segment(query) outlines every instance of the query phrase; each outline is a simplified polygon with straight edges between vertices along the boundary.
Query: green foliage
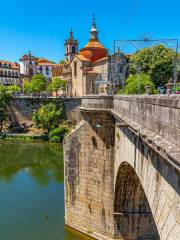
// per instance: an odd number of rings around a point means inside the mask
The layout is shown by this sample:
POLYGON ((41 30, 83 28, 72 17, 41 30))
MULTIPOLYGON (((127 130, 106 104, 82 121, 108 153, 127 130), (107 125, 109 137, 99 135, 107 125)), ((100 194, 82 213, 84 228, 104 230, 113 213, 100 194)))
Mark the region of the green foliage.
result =
POLYGON ((49 135, 49 140, 52 142, 62 142, 64 138, 68 133, 69 132, 69 128, 65 126, 60 126, 60 127, 53 129, 50 131, 48 137, 49 135))
POLYGON ((149 93, 154 94, 158 92, 155 90, 153 82, 151 81, 151 77, 149 75, 145 74, 134 74, 136 75, 132 75, 127 79, 125 88, 124 93, 121 89, 121 93, 130 94, 142 94, 146 93, 146 91, 145 87, 147 86, 151 87, 151 92, 149 93))
POLYGON ((51 91, 55 91, 56 93, 56 97, 57 95, 58 90, 60 90, 64 91, 66 87, 66 81, 62 79, 58 78, 54 78, 50 84, 48 86, 48 90, 51 91))
POLYGON ((20 92, 21 90, 22 89, 18 86, 14 85, 9 85, 11 86, 7 86, 8 91, 15 92, 20 92))
POLYGON ((65 64, 65 60, 60 60, 59 64, 65 64))
POLYGON ((31 92, 35 93, 39 93, 45 91, 47 86, 46 78, 41 74, 37 74, 33 76, 32 79, 32 83, 31 81, 30 86, 31 92))
POLYGON ((27 93, 32 93, 32 88, 31 83, 27 80, 25 80, 24 83, 24 93, 29 94, 27 93))
POLYGON ((180 86, 177 86, 176 89, 176 91, 180 91, 180 86))
POLYGON ((155 86, 165 85, 173 75, 173 64, 175 57, 175 52, 171 49, 167 48, 163 45, 158 45, 149 48, 145 48, 136 52, 132 57, 131 60, 132 66, 131 64, 130 72, 134 74, 139 68, 141 72, 142 72, 147 74, 151 76, 151 80, 152 80, 155 86))
POLYGON ((57 127, 63 115, 63 108, 62 106, 58 109, 55 104, 51 103, 48 103, 48 104, 41 106, 38 110, 34 111, 32 119, 35 123, 38 128, 41 128, 49 133, 52 129, 57 127))
POLYGON ((2 130, 3 122, 7 120, 7 114, 8 106, 10 102, 11 98, 11 94, 7 91, 7 88, 1 85, 0 86, 0 132, 2 132, 2 130))

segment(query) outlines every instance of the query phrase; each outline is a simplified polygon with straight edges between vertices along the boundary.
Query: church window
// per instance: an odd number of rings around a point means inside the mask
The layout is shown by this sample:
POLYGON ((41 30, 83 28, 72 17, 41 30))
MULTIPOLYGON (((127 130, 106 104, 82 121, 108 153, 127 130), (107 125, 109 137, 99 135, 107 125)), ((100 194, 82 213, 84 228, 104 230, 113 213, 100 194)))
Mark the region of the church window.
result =
POLYGON ((77 74, 77 62, 74 62, 74 75, 76 78, 77 74))

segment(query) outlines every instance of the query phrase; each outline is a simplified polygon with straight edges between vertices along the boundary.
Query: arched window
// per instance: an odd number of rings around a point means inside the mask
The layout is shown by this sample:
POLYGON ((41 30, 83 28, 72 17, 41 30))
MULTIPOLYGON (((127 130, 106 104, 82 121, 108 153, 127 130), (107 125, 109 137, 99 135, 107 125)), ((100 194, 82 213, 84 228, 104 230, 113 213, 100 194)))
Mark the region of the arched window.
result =
POLYGON ((16 70, 15 75, 15 77, 18 77, 18 72, 16 70))
POLYGON ((5 62, 4 64, 4 68, 7 68, 7 64, 5 62))
POLYGON ((12 72, 8 71, 8 76, 11 77, 11 73, 12 72))
POLYGON ((14 76, 14 71, 12 71, 12 76, 14 76))
POLYGON ((4 74, 4 76, 7 77, 7 71, 5 69, 4 74))
POLYGON ((0 76, 3 77, 3 70, 0 71, 0 76))
POLYGON ((9 68, 11 68, 11 64, 9 64, 9 68))

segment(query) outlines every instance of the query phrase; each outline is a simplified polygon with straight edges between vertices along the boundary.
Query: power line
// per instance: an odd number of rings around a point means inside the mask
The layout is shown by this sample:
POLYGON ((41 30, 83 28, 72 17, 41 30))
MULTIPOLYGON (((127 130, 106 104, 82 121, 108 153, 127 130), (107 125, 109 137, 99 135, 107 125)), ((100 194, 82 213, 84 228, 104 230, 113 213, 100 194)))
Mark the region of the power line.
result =
POLYGON ((129 22, 138 4, 139 0, 134 0, 132 7, 131 7, 126 19, 124 23, 124 27, 123 25, 122 27, 118 34, 117 33, 117 37, 120 35, 123 30, 125 30, 128 25, 129 22))

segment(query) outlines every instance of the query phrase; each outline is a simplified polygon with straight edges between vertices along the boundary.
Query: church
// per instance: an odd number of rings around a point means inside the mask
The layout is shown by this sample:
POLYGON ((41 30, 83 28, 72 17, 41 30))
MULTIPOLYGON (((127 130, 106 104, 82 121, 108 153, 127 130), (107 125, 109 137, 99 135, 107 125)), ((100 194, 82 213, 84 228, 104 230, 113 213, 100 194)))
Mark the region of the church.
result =
MULTIPOLYGON (((109 55, 107 50, 99 40, 97 27, 94 16, 90 33, 90 38, 87 44, 83 48, 78 51, 78 41, 74 38, 72 30, 69 37, 65 42, 65 55, 66 59, 63 64, 58 64, 54 65, 52 70, 53 72, 53 77, 59 77, 66 80, 67 84, 66 95, 69 96, 76 97, 85 95, 98 94, 99 92, 100 81, 103 79, 104 81, 108 82, 110 67, 109 63, 112 62, 112 56, 109 55)), ((124 70, 120 65, 121 71, 125 71, 124 70)), ((119 86, 119 81, 115 85, 119 86)), ((115 71, 117 72, 117 66, 115 71)))

